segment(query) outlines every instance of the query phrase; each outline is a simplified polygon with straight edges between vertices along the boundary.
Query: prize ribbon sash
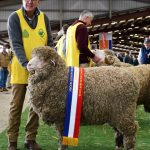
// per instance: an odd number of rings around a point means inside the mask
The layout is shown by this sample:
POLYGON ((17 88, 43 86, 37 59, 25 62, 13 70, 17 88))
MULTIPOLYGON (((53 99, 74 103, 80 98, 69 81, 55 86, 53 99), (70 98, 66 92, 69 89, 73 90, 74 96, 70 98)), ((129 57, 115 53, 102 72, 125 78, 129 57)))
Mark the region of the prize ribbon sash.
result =
POLYGON ((68 80, 68 86, 66 106, 65 121, 64 126, 63 139, 62 144, 64 145, 73 146, 77 146, 78 144, 78 140, 80 125, 80 121, 82 104, 82 100, 84 85, 84 70, 83 68, 73 67, 69 67, 68 80))

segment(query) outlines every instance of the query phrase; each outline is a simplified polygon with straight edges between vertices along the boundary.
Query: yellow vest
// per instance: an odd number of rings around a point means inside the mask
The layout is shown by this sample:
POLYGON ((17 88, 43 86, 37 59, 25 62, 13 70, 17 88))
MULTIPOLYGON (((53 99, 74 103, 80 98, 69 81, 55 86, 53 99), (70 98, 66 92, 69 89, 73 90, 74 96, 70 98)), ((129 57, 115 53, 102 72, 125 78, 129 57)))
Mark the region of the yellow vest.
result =
MULTIPOLYGON (((66 40, 66 65, 69 66, 79 67, 79 58, 80 52, 77 46, 76 35, 76 31, 77 27, 81 24, 84 24, 80 22, 74 25, 69 27, 67 31, 66 40)), ((88 42, 88 46, 90 50, 90 42, 88 42)))
MULTIPOLYGON (((26 56, 28 61, 31 59, 31 53, 33 49, 33 48, 41 46, 46 46, 47 44, 47 39, 48 41, 46 28, 45 24, 44 15, 41 11, 38 17, 38 20, 37 25, 35 29, 30 28, 30 27, 26 21, 24 17, 21 9, 20 9, 16 11, 18 16, 20 20, 20 24, 22 32, 22 36, 23 46, 25 53, 26 56)), ((18 60, 16 56, 14 56, 12 60, 12 66, 11 83, 14 84, 27 84, 28 82, 28 74, 29 74, 27 70, 23 67, 21 65, 18 60)))
POLYGON ((6 51, 6 55, 5 53, 4 55, 2 51, 0 54, 0 66, 3 67, 8 67, 8 66, 10 63, 10 56, 6 51))
POLYGON ((65 61, 65 57, 67 56, 64 56, 63 49, 64 44, 64 40, 66 36, 67 35, 63 35, 58 41, 56 46, 57 50, 57 52, 65 61))

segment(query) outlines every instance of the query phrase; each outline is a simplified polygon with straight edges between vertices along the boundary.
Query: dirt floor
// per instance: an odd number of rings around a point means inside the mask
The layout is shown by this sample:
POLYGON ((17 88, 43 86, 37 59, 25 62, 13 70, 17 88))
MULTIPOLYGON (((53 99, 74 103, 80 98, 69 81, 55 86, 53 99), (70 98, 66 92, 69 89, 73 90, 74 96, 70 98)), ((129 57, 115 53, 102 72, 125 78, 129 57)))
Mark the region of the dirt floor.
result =
MULTIPOLYGON (((11 98, 11 90, 7 91, 9 92, 0 92, 0 133, 7 128, 8 120, 9 110, 11 98)), ((28 101, 27 98, 28 99, 26 95, 26 100, 25 101, 23 110, 29 105, 28 101)))

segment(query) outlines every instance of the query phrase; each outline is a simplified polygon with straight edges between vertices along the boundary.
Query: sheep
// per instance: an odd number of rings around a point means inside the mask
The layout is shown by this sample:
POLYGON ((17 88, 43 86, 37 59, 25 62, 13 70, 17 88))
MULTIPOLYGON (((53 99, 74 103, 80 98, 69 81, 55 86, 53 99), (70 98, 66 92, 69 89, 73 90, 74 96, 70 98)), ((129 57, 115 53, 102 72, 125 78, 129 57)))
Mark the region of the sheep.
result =
POLYGON ((133 65, 126 63, 120 62, 120 61, 111 50, 96 50, 95 52, 93 51, 96 55, 99 55, 99 57, 102 57, 102 55, 105 55, 105 58, 102 59, 104 60, 97 64, 94 65, 99 66, 106 66, 110 65, 116 67, 125 67, 124 69, 131 72, 139 81, 140 85, 140 93, 139 98, 137 102, 137 105, 144 105, 145 111, 150 113, 150 100, 148 96, 149 92, 150 94, 149 90, 148 90, 150 86, 149 82, 150 76, 150 65, 141 65, 134 67, 130 67, 133 65))
POLYGON ((96 49, 97 50, 92 50, 92 52, 96 55, 101 58, 101 61, 96 64, 94 63, 92 63, 92 67, 95 66, 99 66, 97 67, 102 66, 106 66, 111 65, 115 67, 131 67, 132 65, 128 63, 121 62, 117 57, 112 50, 107 50, 109 49, 104 50, 100 50, 96 49))
MULTIPOLYGON (((82 109, 81 118, 81 123, 91 125, 98 125, 106 123, 115 128, 121 133, 123 134, 124 140, 124 145, 126 150, 135 150, 135 143, 137 127, 135 120, 136 103, 138 98, 139 92, 139 84, 134 76, 130 72, 118 67, 103 67, 90 67, 84 69, 85 73, 84 78, 84 88, 82 109)), ((38 47, 33 50, 32 55, 33 58, 30 60, 27 67, 30 73, 29 80, 28 88, 29 92, 29 99, 34 110, 42 119, 47 125, 55 124, 55 126, 59 136, 59 150, 66 150, 68 146, 62 145, 62 135, 64 123, 65 116, 66 94, 67 90, 68 70, 64 61, 52 48, 48 47, 38 47)))
MULTIPOLYGON (((145 111, 150 113, 150 65, 141 65, 134 67, 130 67, 133 65, 121 62, 120 61, 114 54, 113 51, 107 50, 102 51, 98 50, 95 53, 100 56, 102 56, 101 52, 102 53, 105 54, 106 59, 109 55, 110 61, 108 58, 108 62, 112 62, 112 60, 114 60, 113 63, 106 63, 106 61, 102 61, 104 62, 97 64, 97 66, 102 66, 111 65, 115 67, 125 67, 124 69, 127 71, 131 72, 136 78, 138 81, 140 85, 140 90, 139 97, 137 103, 137 105, 143 105, 145 110, 145 111)), ((119 146, 122 147, 123 143, 123 138, 122 134, 117 131, 117 129, 115 129, 116 131, 116 146, 119 147, 119 146)))
POLYGON ((149 87, 150 87, 149 81, 150 77, 150 65, 141 65, 134 67, 130 67, 133 65, 126 63, 120 62, 120 60, 114 55, 113 51, 109 50, 99 50, 95 51, 95 54, 99 55, 100 58, 103 55, 101 54, 102 52, 104 56, 105 54, 105 60, 103 57, 103 61, 95 65, 98 66, 106 66, 111 65, 115 67, 129 67, 124 69, 131 72, 139 81, 140 85, 140 93, 139 98, 137 102, 137 105, 144 105, 144 107, 145 111, 150 113, 150 100, 148 95, 150 92, 148 89, 150 89, 149 87))

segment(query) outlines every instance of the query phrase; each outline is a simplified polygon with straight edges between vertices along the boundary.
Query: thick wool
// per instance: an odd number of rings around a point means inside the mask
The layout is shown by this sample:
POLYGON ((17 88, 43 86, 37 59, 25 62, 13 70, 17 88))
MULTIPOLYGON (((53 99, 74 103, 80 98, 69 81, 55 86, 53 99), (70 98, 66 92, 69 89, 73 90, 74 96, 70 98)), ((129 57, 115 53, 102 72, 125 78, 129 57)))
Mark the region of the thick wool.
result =
MULTIPOLYGON (((104 50, 106 51, 102 51, 105 53, 105 57, 110 56, 111 60, 115 59, 114 60, 114 62, 112 64, 104 62, 100 64, 100 63, 96 66, 106 66, 110 65, 116 67, 126 67, 124 68, 127 72, 128 71, 133 74, 133 75, 139 83, 140 87, 140 91, 139 96, 137 103, 137 105, 144 105, 144 107, 145 111, 150 113, 150 65, 141 65, 133 67, 131 64, 120 62, 120 60, 115 56, 113 52, 109 50, 104 50)), ((117 146, 119 150, 121 148, 118 146, 123 144, 123 137, 121 133, 117 130, 114 131, 118 132, 116 134, 116 146, 117 146)))
POLYGON ((112 64, 108 63, 107 64, 105 60, 103 63, 97 65, 100 66, 106 66, 110 65, 116 67, 128 67, 124 69, 127 71, 128 71, 134 75, 138 81, 140 86, 140 92, 139 97, 137 103, 137 105, 144 105, 145 111, 150 112, 150 65, 142 65, 131 67, 133 65, 126 63, 120 62, 120 61, 111 50, 103 50, 105 51, 101 51, 105 53, 105 57, 111 56, 110 58, 114 60, 114 62, 112 64))
MULTIPOLYGON (((107 67, 97 67, 85 68, 85 80, 83 100, 81 122, 88 125, 97 125, 107 123, 121 132, 124 136, 124 142, 126 150, 133 150, 135 146, 135 137, 136 131, 135 116, 136 104, 138 97, 140 88, 139 83, 131 72, 119 67, 107 67)), ((66 68, 65 63, 57 53, 52 49, 48 47, 40 47, 33 50, 33 57, 38 57, 43 63, 43 67, 34 70, 34 73, 30 73, 29 82, 29 86, 28 86, 30 97, 30 101, 34 109, 39 115, 43 120, 43 121, 49 125, 55 123, 56 127, 58 131, 61 139, 65 115, 66 98, 67 88, 68 72, 68 68, 66 68)), ((62 150, 67 147, 61 145, 60 148, 62 150)))
POLYGON ((137 105, 144 105, 145 110, 149 112, 150 112, 150 65, 138 65, 140 66, 131 67, 123 68, 126 70, 132 73, 135 77, 139 83, 140 87, 140 92, 139 97, 137 103, 137 105))

